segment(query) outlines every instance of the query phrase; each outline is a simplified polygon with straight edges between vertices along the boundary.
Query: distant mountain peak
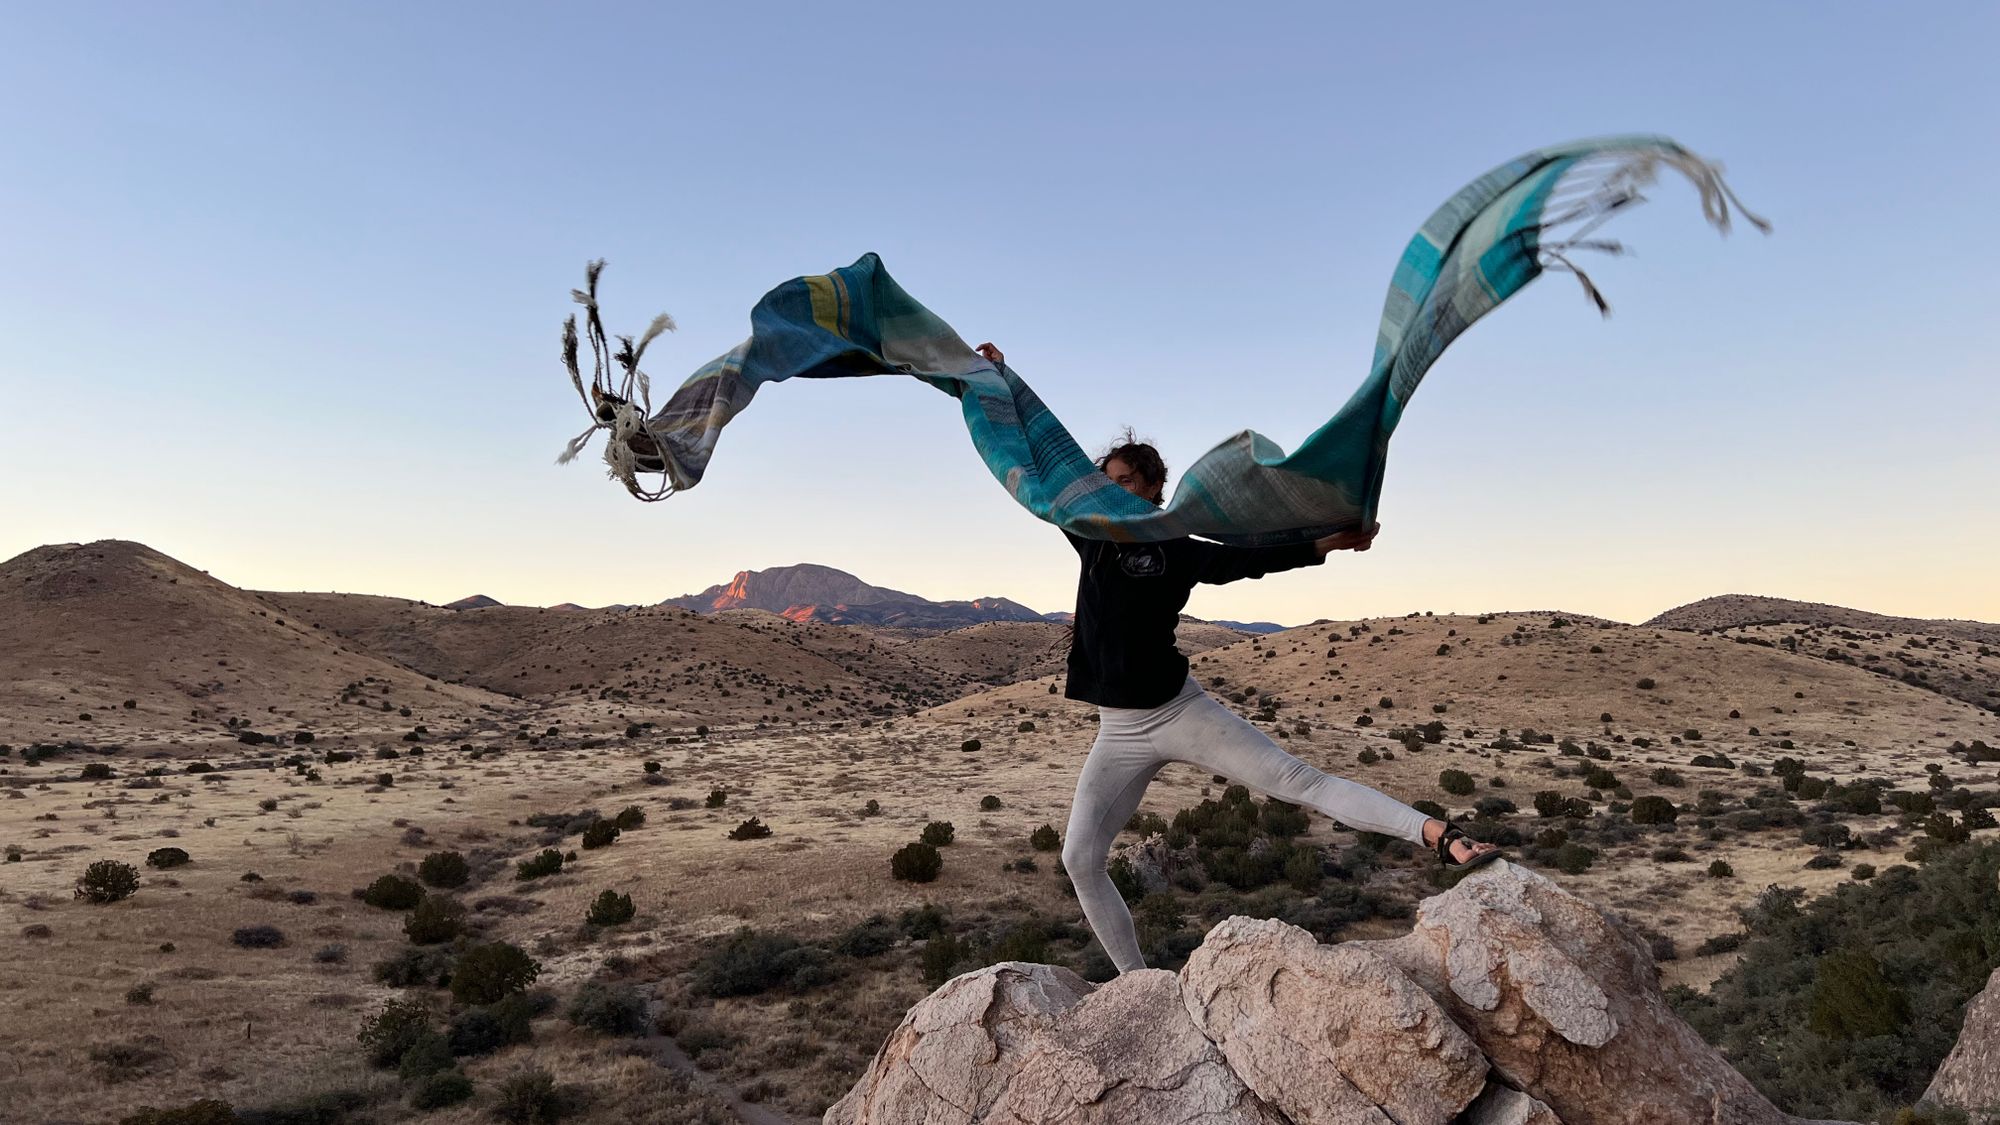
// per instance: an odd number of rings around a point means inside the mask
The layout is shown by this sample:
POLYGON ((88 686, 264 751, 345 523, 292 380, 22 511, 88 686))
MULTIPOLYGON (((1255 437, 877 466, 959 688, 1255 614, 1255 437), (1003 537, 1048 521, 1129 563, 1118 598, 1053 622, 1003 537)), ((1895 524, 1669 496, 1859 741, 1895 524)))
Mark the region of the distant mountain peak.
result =
POLYGON ((504 604, 483 594, 476 594, 446 604, 443 608, 459 610, 494 607, 504 604))

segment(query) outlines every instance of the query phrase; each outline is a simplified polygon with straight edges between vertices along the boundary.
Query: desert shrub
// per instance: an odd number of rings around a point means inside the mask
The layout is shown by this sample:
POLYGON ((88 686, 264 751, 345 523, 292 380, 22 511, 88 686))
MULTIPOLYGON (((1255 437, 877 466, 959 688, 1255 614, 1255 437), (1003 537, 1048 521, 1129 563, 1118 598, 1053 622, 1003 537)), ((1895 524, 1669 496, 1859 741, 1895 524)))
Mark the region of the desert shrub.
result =
POLYGON ((276 927, 266 924, 235 928, 232 934, 232 944, 244 948, 275 948, 285 944, 284 935, 276 927))
POLYGON ((645 811, 640 806, 630 805, 620 810, 612 820, 613 825, 621 832, 635 830, 644 824, 646 817, 645 811))
POLYGON ((1850 872, 1850 877, 1855 880, 1860 881, 1871 879, 1878 873, 1874 865, 1865 863, 1854 865, 1850 872))
POLYGON ((1565 796, 1557 791, 1545 790, 1537 792, 1533 800, 1533 804, 1538 816, 1545 818, 1554 818, 1564 814, 1565 796))
POLYGON ((884 915, 877 914, 850 928, 835 942, 834 951, 843 955, 861 958, 877 956, 893 948, 897 940, 897 930, 884 915))
POLYGON ((643 764, 643 771, 648 774, 657 774, 661 772, 663 768, 662 763, 656 760, 646 760, 643 764))
POLYGON ((936 847, 946 846, 952 844, 955 834, 955 827, 951 822, 933 821, 926 824, 920 836, 921 842, 936 847))
POLYGON ((1872 1120, 1918 1099, 1959 1033, 1965 1002, 1980 990, 2000 957, 2000 842, 1940 846, 1922 867, 1895 866, 1864 882, 1847 881, 1806 905, 1794 889, 1773 888, 1743 912, 1748 931, 1741 961, 1717 979, 1707 994, 1675 989, 1668 998, 1695 1029, 1724 1052, 1759 1089, 1787 1112, 1801 1116, 1872 1120))
POLYGON ((981 749, 982 744, 980 740, 975 738, 962 741, 960 749, 964 752, 975 752, 981 749))
POLYGON ((1517 811, 1517 806, 1511 799, 1497 796, 1486 796, 1476 801, 1474 807, 1475 816, 1492 819, 1512 814, 1517 811))
POLYGON ((1258 818, 1259 827, 1268 835, 1277 839, 1288 839, 1304 834, 1310 827, 1309 815, 1303 807, 1273 798, 1265 801, 1259 809, 1258 818))
POLYGON ((732 840, 746 840, 767 837, 772 834, 772 830, 761 822, 760 818, 754 816, 740 824, 728 833, 728 838, 732 840))
POLYGON ((562 852, 549 847, 530 859, 518 861, 516 881, 522 881, 554 874, 560 871, 564 861, 562 852))
POLYGON ((705 801, 706 807, 711 809, 724 807, 727 800, 727 792, 720 788, 712 788, 705 801))
POLYGON ((945 911, 934 903, 926 902, 919 906, 906 909, 899 919, 898 926, 903 935, 914 940, 923 940, 945 933, 946 919, 945 911))
POLYGON ((935 880, 940 872, 942 865, 941 855, 935 846, 922 841, 917 841, 905 845, 892 855, 891 868, 892 877, 899 880, 923 883, 935 880))
POLYGON ((1036 730, 1035 723, 1031 720, 1023 720, 1017 724, 1017 732, 1022 733, 1030 733, 1036 730))
POLYGON ((610 846, 620 834, 620 830, 613 821, 599 819, 582 832, 581 845, 586 850, 610 846))
POLYGON ((1654 861, 1663 863, 1688 862, 1691 858, 1688 852, 1682 847, 1678 845, 1669 845, 1654 850, 1651 857, 1654 861))
POLYGON ((1656 683, 1651 677, 1643 677, 1638 680, 1636 685, 1639 690, 1652 690, 1656 687, 1656 683))
POLYGON ((472 1082, 466 1075, 457 1070, 444 1070, 429 1075, 416 1085, 410 1096, 410 1105, 417 1110, 429 1110, 447 1107, 470 1099, 475 1091, 472 1082))
POLYGON ((466 914, 465 907, 455 899, 445 895, 431 894, 424 897, 405 919, 403 928, 409 940, 417 945, 432 945, 450 941, 463 933, 466 914))
POLYGON ((397 988, 442 987, 448 984, 456 958, 448 949, 432 947, 407 949, 373 966, 372 975, 377 982, 397 988))
POLYGON ((519 948, 505 941, 473 946, 460 955, 452 973, 449 986, 454 998, 464 1004, 494 1004, 510 994, 523 990, 540 975, 541 965, 519 948))
POLYGON ((754 930, 743 926, 694 966, 693 985, 696 992, 714 998, 759 994, 782 986, 800 992, 834 979, 828 950, 803 944, 787 935, 754 930))
POLYGON ((453 1059, 446 1036, 434 1030, 426 1030, 415 1039, 403 1054, 397 1065, 398 1076, 406 1082, 421 1079, 452 1068, 453 1059))
POLYGON ((111 767, 108 763, 94 762, 85 764, 81 769, 80 777, 84 780, 108 780, 114 775, 111 767))
POLYGON ((149 853, 146 860, 148 866, 163 869, 181 866, 191 862, 187 851, 177 847, 162 847, 149 853))
POLYGON ((139 884, 138 871, 132 865, 113 860, 98 860, 90 864, 76 883, 75 896, 97 903, 107 903, 119 901, 135 893, 139 884))
POLYGON ((1635 799, 1630 810, 1630 819, 1636 824, 1674 824, 1680 812, 1671 801, 1664 797, 1653 795, 1649 795, 1635 799))
POLYGON ((1598 854, 1596 850, 1575 842, 1570 842, 1562 845, 1557 851, 1556 862, 1559 870, 1572 875, 1581 874, 1593 864, 1598 854))
POLYGON ((574 1100, 556 1085, 554 1076, 547 1070, 537 1068, 517 1072, 502 1081, 496 1091, 492 1113, 510 1125, 549 1125, 574 1112, 574 1100))
POLYGON ((1471 794, 1477 788, 1473 779, 1467 772, 1455 769, 1442 770, 1439 776, 1439 784, 1445 791, 1454 795, 1462 796, 1471 794))
POLYGON ((450 889, 463 886, 470 878, 470 867, 463 855, 456 851, 445 851, 428 854, 420 863, 418 872, 419 878, 423 883, 435 888, 450 889))
POLYGON ((525 993, 514 993, 493 1004, 464 1008, 453 1016, 447 1037, 453 1056, 476 1056, 488 1054, 508 1045, 529 1042, 532 1038, 532 1008, 525 993))
POLYGON ((1592 767, 1585 773, 1584 784, 1589 788, 1602 790, 1616 789, 1619 784, 1615 775, 1610 771, 1601 767, 1592 767))
POLYGON ((1801 832, 1802 842, 1815 847, 1828 848, 1846 847, 1851 841, 1851 830, 1848 825, 1837 823, 1816 823, 1807 825, 1801 832))
POLYGON ((1680 787, 1684 785, 1685 781, 1682 775, 1667 767, 1660 767, 1651 772, 1650 778, 1656 784, 1669 787, 1680 787))
POLYGON ((1049 852, 1058 850, 1060 846, 1060 837, 1052 826, 1045 824, 1035 829, 1029 838, 1030 846, 1037 851, 1049 852))
POLYGON ((415 908, 424 898, 423 888, 415 881, 396 874, 386 874, 379 877, 365 888, 359 896, 366 904, 384 909, 395 910, 405 910, 415 908))
POLYGON ((1808 776, 1803 776, 1798 779, 1796 790, 1798 797, 1805 800, 1817 800, 1823 798, 1827 793, 1830 787, 1828 779, 1808 776))
POLYGON ((1371 748, 1365 748, 1357 754, 1357 761, 1361 764, 1367 765, 1374 764, 1380 761, 1380 756, 1376 751, 1371 748))
POLYGON ((1725 878, 1734 876, 1733 867, 1724 860, 1718 859, 1711 862, 1707 870, 1709 876, 1715 878, 1725 878))
POLYGON ((1809 859, 1804 866, 1810 870, 1832 869, 1842 866, 1844 861, 1836 852, 1820 852, 1809 859))
POLYGON ((979 804, 979 808, 983 811, 995 811, 1002 807, 1002 802, 996 795, 987 795, 982 797, 979 804))
POLYGON ((606 1035, 625 1036, 644 1034, 647 1029, 646 1002, 643 996, 632 986, 591 979, 580 985, 563 1016, 573 1025, 589 1029, 606 1035))
POLYGON ((230 1103, 216 1099, 202 1099, 181 1106, 162 1109, 144 1105, 133 1113, 118 1119, 118 1125, 238 1125, 238 1116, 230 1103))
POLYGON ((630 921, 634 917, 635 907, 629 895, 606 889, 600 893, 587 910, 586 921, 590 924, 600 926, 611 926, 630 921))
POLYGON ((1433 819, 1444 820, 1448 819, 1448 810, 1436 802, 1425 799, 1421 799, 1412 803, 1412 807, 1426 816, 1433 819))
POLYGON ((430 1009, 420 1001, 393 999, 386 1002, 381 1009, 366 1019, 356 1037, 365 1046, 370 1064, 380 1068, 397 1067, 406 1053, 426 1034, 433 1030, 430 1009))

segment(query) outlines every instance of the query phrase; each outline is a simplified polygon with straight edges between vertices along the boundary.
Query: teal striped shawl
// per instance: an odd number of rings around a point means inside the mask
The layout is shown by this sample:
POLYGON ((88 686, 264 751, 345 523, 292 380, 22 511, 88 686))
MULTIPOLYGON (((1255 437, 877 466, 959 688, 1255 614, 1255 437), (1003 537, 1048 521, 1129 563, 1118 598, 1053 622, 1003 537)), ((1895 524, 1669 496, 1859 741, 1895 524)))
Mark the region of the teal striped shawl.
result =
MULTIPOLYGON (((575 316, 565 325, 564 356, 573 384, 593 412, 594 425, 571 443, 560 460, 571 460, 597 428, 609 430, 606 457, 613 476, 641 499, 658 499, 700 483, 720 433, 764 385, 788 379, 896 375, 913 377, 959 399, 970 438, 992 475, 1031 514, 1081 536, 1125 542, 1165 540, 1195 534, 1234 546, 1294 543, 1373 523, 1391 434, 1424 374, 1455 337, 1548 268, 1574 273, 1602 311, 1609 308, 1568 256, 1579 248, 1619 252, 1617 243, 1587 238, 1597 225, 1640 197, 1662 164, 1682 173, 1698 188, 1706 218, 1726 233, 1733 199, 1716 168, 1665 137, 1618 135, 1527 152, 1469 183, 1435 211, 1407 245, 1391 279, 1370 372, 1345 405, 1290 454, 1254 429, 1231 434, 1183 471, 1169 503, 1157 508, 1111 482, 1016 371, 990 363, 894 281, 873 252, 831 273, 794 278, 769 291, 752 309, 750 338, 695 371, 656 412, 640 362, 648 343, 673 324, 662 315, 637 342, 623 336, 615 353, 602 331, 595 292, 602 261, 590 264, 587 289, 572 294, 586 308, 586 333, 595 361, 591 396, 584 393, 575 316), (662 485, 642 489, 630 440, 661 450, 662 485)), ((1744 210, 1744 217, 1763 230, 1769 224, 1744 210)))

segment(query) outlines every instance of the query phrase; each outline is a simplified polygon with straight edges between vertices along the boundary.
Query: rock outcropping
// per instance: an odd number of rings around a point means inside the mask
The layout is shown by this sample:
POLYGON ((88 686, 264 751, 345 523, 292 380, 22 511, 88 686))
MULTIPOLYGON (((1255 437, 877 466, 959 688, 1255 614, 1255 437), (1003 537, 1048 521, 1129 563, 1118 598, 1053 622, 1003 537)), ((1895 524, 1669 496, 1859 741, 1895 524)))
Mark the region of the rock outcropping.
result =
POLYGON ((862 1079, 823 1116, 824 1125, 1105 1125, 1152 1122, 1287 1125, 1801 1125, 1771 1104, 1667 1008, 1647 946, 1628 926, 1526 869, 1500 860, 1420 905, 1413 932, 1395 940, 1320 945, 1305 931, 1275 920, 1232 917, 1214 928, 1179 973, 1144 968, 1094 987, 1064 967, 1004 962, 954 979, 912 1008, 883 1044, 862 1079))
POLYGON ((1981 992, 1969 1002, 1957 1044, 1940 1067, 1926 1091, 1923 1100, 1972 1112, 1991 1111, 2000 1106, 2000 969, 1996 969, 1981 992))

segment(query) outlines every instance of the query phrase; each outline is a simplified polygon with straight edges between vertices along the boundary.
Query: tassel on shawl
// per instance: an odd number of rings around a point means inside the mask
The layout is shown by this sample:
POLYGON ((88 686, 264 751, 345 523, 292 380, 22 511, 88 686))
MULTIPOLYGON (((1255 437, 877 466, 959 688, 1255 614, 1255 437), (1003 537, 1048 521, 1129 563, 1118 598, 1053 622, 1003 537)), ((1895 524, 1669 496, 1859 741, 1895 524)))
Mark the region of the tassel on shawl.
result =
POLYGON ((610 431, 605 451, 608 475, 624 484, 631 494, 643 500, 660 500, 677 490, 668 447, 651 428, 650 378, 638 367, 648 345, 662 333, 677 329, 673 318, 664 312, 656 316, 636 343, 630 336, 619 336, 620 347, 614 352, 603 330, 597 298, 597 285, 606 261, 597 258, 586 265, 586 289, 572 289, 572 299, 586 309, 585 333, 594 358, 590 390, 586 391, 579 364, 580 342, 575 314, 565 320, 562 342, 562 357, 572 383, 591 416, 593 424, 568 442, 556 463, 569 464, 587 445, 592 435, 601 428, 610 431), (629 440, 643 434, 661 454, 663 483, 657 489, 644 489, 637 483, 638 455, 629 440), (613 390, 614 370, 623 368, 623 382, 613 390))
POLYGON ((1589 277, 1567 255, 1583 249, 1617 255, 1628 252, 1621 242, 1584 237, 1626 206, 1646 201, 1640 189, 1655 182, 1662 164, 1684 175, 1699 192, 1704 217, 1726 235, 1731 229, 1730 205, 1760 232, 1769 234, 1772 224, 1745 208, 1723 179, 1720 162, 1705 160, 1677 146, 1608 152, 1580 160, 1544 204, 1538 234, 1547 235, 1556 228, 1577 224, 1563 239, 1538 243, 1537 263, 1543 270, 1573 274, 1602 315, 1609 317, 1610 305, 1589 277))

